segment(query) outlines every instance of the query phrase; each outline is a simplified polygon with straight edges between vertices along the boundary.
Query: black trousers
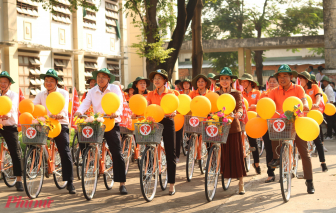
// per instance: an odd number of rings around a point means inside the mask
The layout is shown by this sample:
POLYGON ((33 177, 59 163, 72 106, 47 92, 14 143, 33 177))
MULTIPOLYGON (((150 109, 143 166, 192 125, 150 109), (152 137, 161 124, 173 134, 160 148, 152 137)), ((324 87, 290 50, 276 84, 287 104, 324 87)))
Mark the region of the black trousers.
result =
POLYGON ((322 123, 320 126, 320 135, 319 136, 321 141, 324 142, 324 137, 322 129, 322 123))
POLYGON ((17 126, 4 126, 2 131, 0 128, 0 133, 3 137, 4 138, 11 156, 13 164, 13 170, 14 176, 22 176, 21 154, 21 148, 18 142, 18 133, 17 126))
POLYGON ((332 138, 332 128, 335 132, 336 134, 336 117, 335 115, 331 116, 326 115, 327 129, 327 136, 332 138))
POLYGON ((255 147, 256 149, 257 150, 252 152, 252 153, 254 161, 254 163, 259 163, 259 152, 256 139, 252 138, 248 136, 247 136, 249 141, 250 147, 255 147))
MULTIPOLYGON (((125 165, 124 158, 123 160, 122 153, 120 137, 120 130, 119 123, 116 123, 113 129, 108 132, 104 132, 104 137, 109 147, 109 149, 112 155, 113 163, 113 169, 114 181, 117 182, 126 182, 125 165)), ((81 143, 79 144, 83 154, 83 149, 85 148, 85 144, 81 143)))
POLYGON ((183 127, 178 131, 176 133, 176 157, 178 158, 180 157, 181 145, 182 143, 183 145, 183 127))
POLYGON ((164 118, 160 123, 164 125, 163 133, 162 133, 165 151, 166 155, 167 163, 168 179, 168 183, 175 183, 176 169, 176 163, 175 134, 175 129, 174 120, 169 118, 164 118))
POLYGON ((325 162, 325 156, 323 144, 320 137, 317 137, 314 141, 319 157, 320 162, 325 162))
POLYGON ((267 173, 269 177, 275 176, 274 171, 275 169, 269 166, 268 165, 268 163, 272 161, 273 157, 272 144, 271 140, 269 138, 268 130, 265 135, 264 134, 263 138, 266 154, 266 162, 267 168, 268 168, 267 173))
POLYGON ((55 138, 54 139, 60 155, 61 159, 62 167, 62 171, 63 181, 71 181, 74 179, 73 174, 73 163, 71 154, 69 146, 69 130, 68 125, 62 124, 62 129, 60 134, 55 138))

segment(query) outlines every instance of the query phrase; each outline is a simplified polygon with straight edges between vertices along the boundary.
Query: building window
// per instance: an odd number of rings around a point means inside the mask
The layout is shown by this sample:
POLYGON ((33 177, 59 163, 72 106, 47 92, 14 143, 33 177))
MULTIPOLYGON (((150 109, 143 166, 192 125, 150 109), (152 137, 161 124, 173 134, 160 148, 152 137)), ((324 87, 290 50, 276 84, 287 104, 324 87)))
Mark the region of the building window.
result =
POLYGON ((39 17, 38 10, 39 3, 35 1, 27 0, 17 0, 17 13, 23 15, 33 17, 39 17))
POLYGON ((86 57, 88 58, 84 58, 84 66, 85 70, 84 74, 85 80, 85 85, 86 91, 84 92, 88 91, 89 88, 89 84, 86 84, 86 82, 88 79, 93 77, 92 72, 97 70, 98 68, 97 62, 97 58, 91 57, 86 57))
MULTIPOLYGON (((83 19, 83 27, 86 28, 94 30, 98 29, 97 28, 97 22, 96 11, 89 8, 85 8, 84 10, 83 19)), ((95 1, 96 0, 87 0, 86 2, 92 5, 97 7, 95 1)))
POLYGON ((106 1, 105 4, 105 15, 106 21, 105 19, 106 25, 106 32, 109 33, 116 34, 118 29, 117 28, 117 22, 119 18, 118 11, 118 6, 117 2, 111 1, 106 1))
POLYGON ((71 24, 71 19, 70 2, 67 0, 56 0, 52 2, 53 6, 52 7, 52 20, 58 22, 65 24, 71 24))
POLYGON ((58 75, 63 81, 58 83, 63 87, 63 89, 65 85, 69 90, 70 94, 71 93, 71 89, 73 85, 72 82, 72 71, 71 60, 57 59, 57 57, 54 61, 54 68, 58 75))
POLYGON ((22 90, 23 93, 26 98, 34 98, 41 90, 40 91, 42 83, 43 85, 43 80, 40 79, 40 66, 41 64, 38 57, 19 56, 19 85, 22 90))
POLYGON ((189 62, 191 60, 189 58, 185 58, 185 62, 189 62))
POLYGON ((111 60, 113 59, 109 60, 109 58, 107 62, 107 67, 110 71, 112 74, 116 76, 115 80, 118 81, 122 82, 121 81, 121 74, 119 66, 119 61, 117 60, 111 60))

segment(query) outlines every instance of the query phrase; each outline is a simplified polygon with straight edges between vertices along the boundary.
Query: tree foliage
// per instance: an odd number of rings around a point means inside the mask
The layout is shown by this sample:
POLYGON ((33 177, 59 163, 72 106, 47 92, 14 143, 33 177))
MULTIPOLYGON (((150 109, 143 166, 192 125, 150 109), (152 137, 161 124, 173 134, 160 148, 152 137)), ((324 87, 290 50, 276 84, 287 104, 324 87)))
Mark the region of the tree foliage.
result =
MULTIPOLYGON (((69 8, 72 12, 76 11, 80 7, 91 9, 91 10, 98 11, 98 9, 97 5, 92 4, 90 1, 84 0, 69 0, 70 3, 69 8)), ((59 3, 58 1, 54 0, 31 0, 42 4, 43 9, 48 10, 50 10, 52 13, 53 11, 53 6, 58 5, 59 3)))

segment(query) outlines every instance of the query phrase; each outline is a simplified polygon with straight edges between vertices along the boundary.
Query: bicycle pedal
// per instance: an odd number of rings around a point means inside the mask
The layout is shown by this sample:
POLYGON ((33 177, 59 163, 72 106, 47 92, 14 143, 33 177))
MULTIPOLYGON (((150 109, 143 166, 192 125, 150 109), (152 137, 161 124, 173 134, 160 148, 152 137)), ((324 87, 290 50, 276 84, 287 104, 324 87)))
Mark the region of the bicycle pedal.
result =
POLYGON ((304 175, 300 174, 302 175, 297 175, 297 179, 304 179, 304 175))

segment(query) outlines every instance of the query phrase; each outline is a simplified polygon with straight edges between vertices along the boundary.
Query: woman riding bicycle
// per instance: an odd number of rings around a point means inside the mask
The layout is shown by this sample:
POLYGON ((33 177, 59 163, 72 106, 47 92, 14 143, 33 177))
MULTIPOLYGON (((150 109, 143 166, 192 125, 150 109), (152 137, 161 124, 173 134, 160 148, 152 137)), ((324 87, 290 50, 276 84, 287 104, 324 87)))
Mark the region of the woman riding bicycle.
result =
MULTIPOLYGON (((293 96, 297 97, 302 100, 303 104, 303 111, 309 111, 308 103, 305 97, 305 93, 303 88, 298 85, 294 85, 291 81, 294 74, 296 78, 296 73, 291 71, 290 67, 285 64, 279 67, 278 72, 274 75, 278 80, 280 86, 271 90, 268 97, 274 101, 276 105, 276 109, 278 112, 282 112, 283 102, 289 97, 293 96)), ((302 140, 296 135, 295 141, 296 147, 297 147, 302 160, 304 175, 305 180, 306 178, 307 192, 312 195, 315 191, 313 184, 313 179, 312 166, 310 156, 308 152, 308 146, 307 141, 302 140)), ((280 163, 279 156, 280 150, 277 151, 277 148, 281 145, 276 141, 272 141, 273 155, 273 160, 268 165, 272 167, 277 167, 280 163)))
POLYGON ((6 96, 11 99, 12 105, 10 112, 6 115, 0 116, 0 121, 4 128, 0 129, 0 133, 4 138, 11 156, 13 164, 13 174, 17 177, 17 181, 15 184, 17 191, 24 191, 22 183, 22 178, 21 155, 21 150, 18 139, 18 132, 17 128, 18 120, 18 111, 19 97, 17 93, 15 93, 9 89, 11 85, 15 83, 9 75, 7 71, 2 71, 0 74, 0 84, 1 96, 6 96))
MULTIPOLYGON (((299 79, 300 77, 301 85, 304 89, 306 93, 306 94, 310 96, 312 100, 312 110, 318 110, 320 101, 323 101, 321 95, 322 95, 319 87, 311 81, 310 76, 310 74, 306 71, 303 72, 298 74, 299 79)), ((321 140, 320 136, 313 140, 319 155, 319 159, 321 163, 322 171, 324 172, 328 171, 328 169, 325 162, 325 157, 323 144, 321 140)), ((322 128, 321 126, 320 124, 320 128, 322 128)))
MULTIPOLYGON (((163 137, 164 146, 166 155, 167 163, 168 179, 168 183, 170 183, 169 195, 175 195, 175 187, 176 167, 176 163, 175 140, 175 126, 173 117, 175 116, 175 112, 169 115, 166 115, 164 119, 160 122, 164 127, 162 135, 163 137)), ((159 68, 158 70, 151 72, 149 76, 150 81, 152 81, 155 87, 154 91, 149 92, 147 98, 148 104, 155 104, 160 105, 161 100, 164 95, 169 94, 176 94, 172 90, 168 90, 165 85, 168 80, 168 75, 166 71, 159 68)))
POLYGON ((239 78, 231 73, 233 72, 228 67, 224 67, 220 74, 215 77, 215 79, 218 79, 220 83, 220 89, 216 92, 220 95, 227 93, 232 95, 236 101, 236 106, 233 112, 235 116, 232 122, 226 144, 222 144, 221 165, 221 170, 224 178, 239 178, 239 194, 241 195, 245 194, 243 178, 246 174, 244 163, 244 152, 243 147, 241 141, 242 141, 241 134, 241 129, 239 120, 243 114, 242 101, 241 96, 241 92, 236 90, 232 88, 233 79, 239 78))
MULTIPOLYGON (((123 103, 123 98, 122 93, 120 89, 117 85, 112 84, 115 79, 115 76, 111 74, 109 70, 105 68, 101 69, 101 70, 93 72, 93 76, 97 81, 97 85, 93 88, 88 91, 87 97, 80 106, 74 116, 81 116, 92 104, 94 113, 98 113, 105 114, 101 104, 101 100, 105 94, 110 92, 114 93, 118 96, 121 101, 120 103, 123 103)), ((104 133, 104 137, 109 147, 109 149, 112 155, 113 163, 113 172, 114 182, 120 182, 120 186, 119 188, 120 194, 124 195, 127 194, 127 190, 125 186, 126 179, 125 170, 125 164, 124 159, 122 155, 120 136, 120 129, 119 124, 121 121, 120 115, 122 114, 123 108, 123 104, 120 105, 117 111, 109 116, 115 119, 115 125, 113 129, 109 131, 104 133)), ((81 151, 85 148, 85 144, 80 144, 81 151)))
POLYGON ((133 82, 131 83, 129 83, 126 90, 124 90, 125 94, 126 101, 129 102, 129 99, 133 96, 134 90, 133 86, 133 82))
POLYGON ((191 81, 188 79, 184 79, 186 80, 181 81, 179 84, 182 89, 180 93, 183 94, 187 94, 188 96, 191 91, 192 85, 191 86, 191 81))
POLYGON ((211 85, 211 81, 204 75, 202 74, 198 74, 193 80, 192 78, 192 83, 191 83, 195 90, 190 92, 189 95, 192 99, 197 96, 201 95, 204 96, 211 91, 207 89, 209 89, 211 85))
MULTIPOLYGON (((272 143, 269 137, 268 130, 265 135, 262 137, 264 142, 266 153, 266 164, 270 163, 273 160, 272 143)), ((268 79, 268 89, 261 94, 260 99, 265 98, 263 97, 268 97, 270 91, 275 88, 279 85, 277 80, 274 76, 270 76, 268 79)), ((275 169, 267 165, 267 171, 268 177, 265 181, 265 183, 275 182, 275 176, 274 171, 275 169)))
MULTIPOLYGON (((62 81, 62 79, 58 77, 57 72, 53 69, 49 69, 45 74, 41 74, 40 78, 44 80, 44 86, 47 90, 38 93, 33 101, 34 105, 39 105, 37 104, 43 105, 47 110, 46 100, 48 95, 53 92, 57 92, 61 93, 64 97, 65 101, 65 105, 60 114, 54 116, 60 123, 62 128, 60 134, 54 139, 60 155, 61 159, 62 167, 62 171, 63 181, 68 181, 67 185, 67 189, 71 195, 77 193, 73 184, 73 169, 72 165, 73 165, 71 154, 69 146, 69 129, 68 125, 69 125, 68 111, 69 97, 69 93, 65 90, 58 88, 57 85, 59 81, 62 81)), ((48 116, 50 113, 48 110, 48 116)))
MULTIPOLYGON (((253 79, 252 75, 247 73, 246 73, 242 75, 242 77, 238 79, 240 84, 243 86, 244 90, 242 93, 244 98, 248 101, 249 106, 248 111, 256 111, 256 108, 257 102, 260 98, 261 93, 257 90, 254 88, 258 85, 257 84, 253 79)), ((252 152, 254 161, 253 166, 255 169, 257 174, 261 174, 261 170, 259 164, 259 155, 257 143, 256 139, 247 136, 249 141, 250 146, 256 149, 252 152)))

